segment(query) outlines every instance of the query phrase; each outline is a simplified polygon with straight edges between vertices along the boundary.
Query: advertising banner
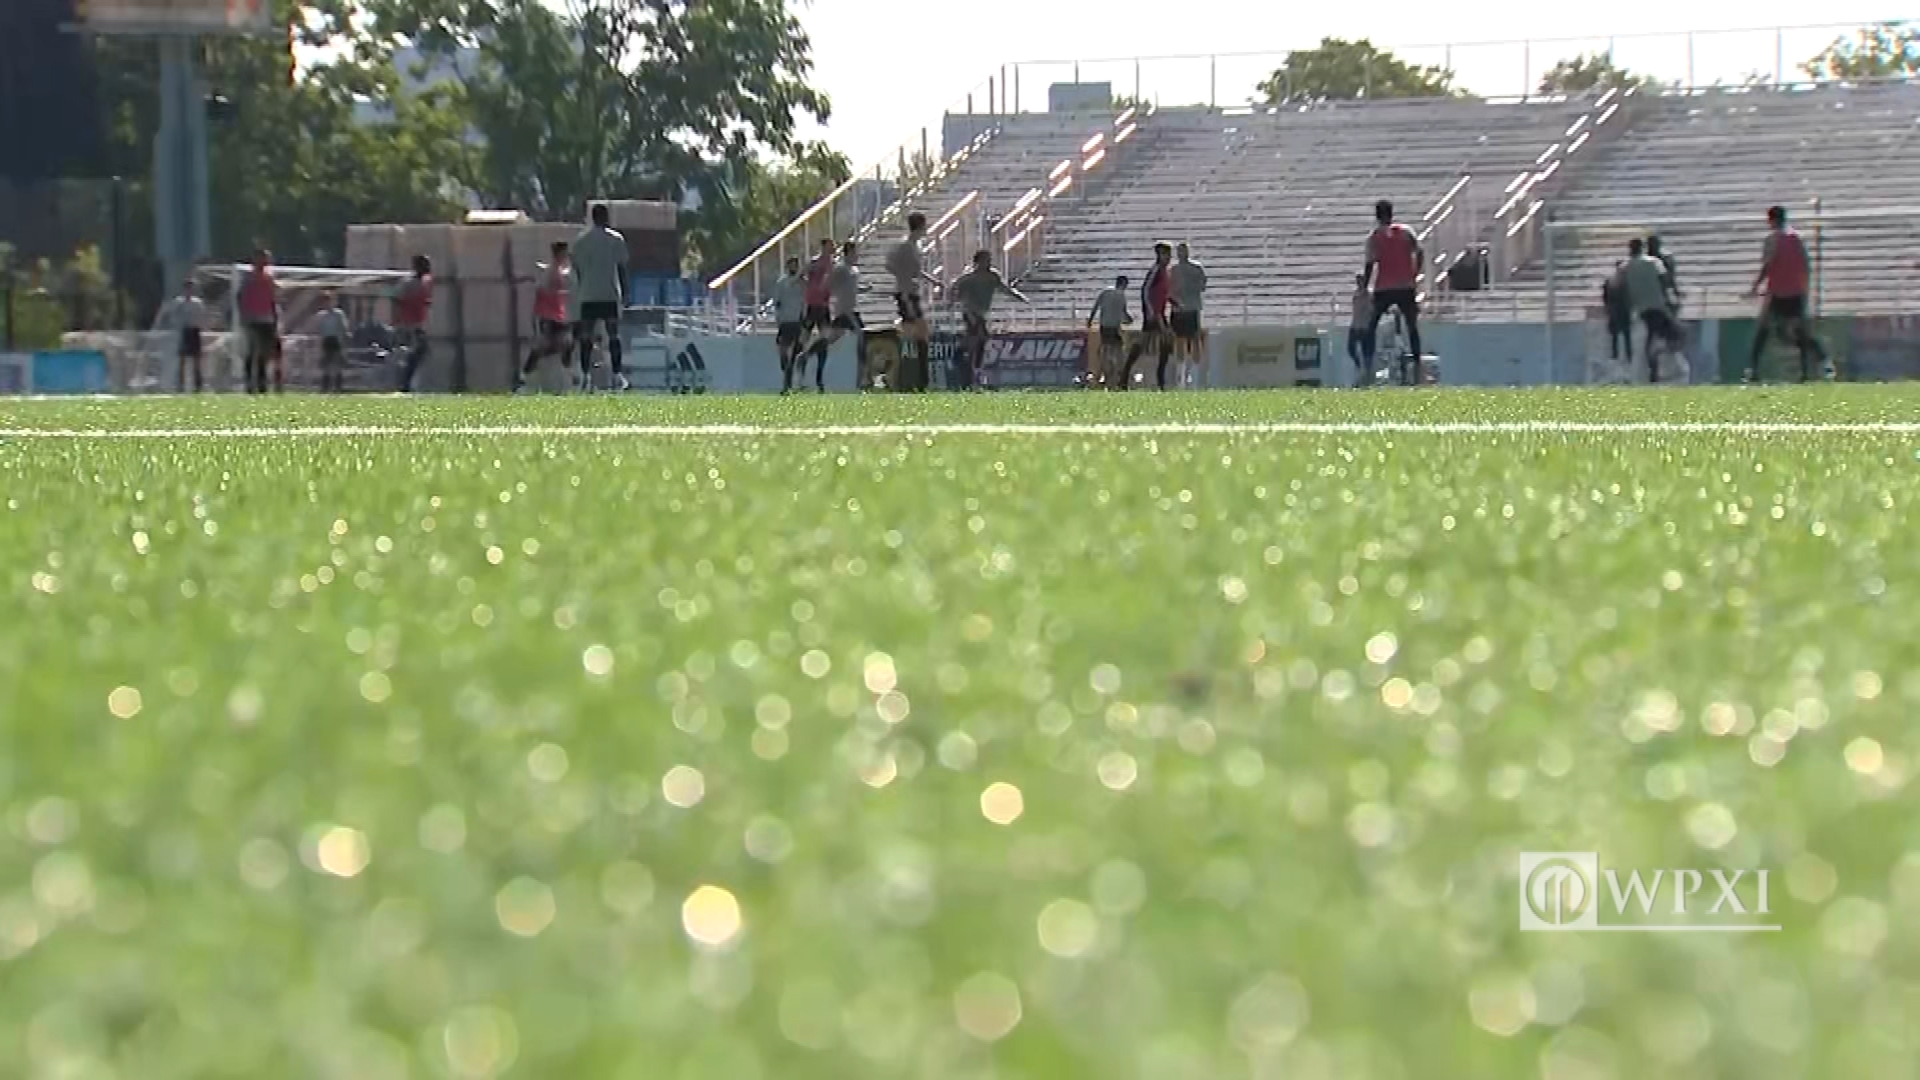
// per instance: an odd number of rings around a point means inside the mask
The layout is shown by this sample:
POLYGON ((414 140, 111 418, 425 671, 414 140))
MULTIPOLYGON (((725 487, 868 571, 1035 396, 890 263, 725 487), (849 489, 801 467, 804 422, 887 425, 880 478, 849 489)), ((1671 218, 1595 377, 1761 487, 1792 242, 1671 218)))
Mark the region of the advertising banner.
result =
MULTIPOLYGON (((1060 389, 1074 387, 1087 370, 1086 335, 1076 331, 1046 332, 1018 332, 995 334, 989 339, 982 367, 976 378, 981 387, 993 389, 1042 388, 1060 389)), ((963 388, 956 361, 961 337, 951 333, 937 333, 932 337, 930 381, 936 387, 963 388)))
POLYGON ((1855 316, 1851 320, 1848 362, 1841 370, 1845 379, 1860 381, 1894 381, 1920 378, 1920 316, 1855 316))
POLYGON ((35 353, 32 358, 31 391, 38 394, 103 394, 111 391, 108 360, 104 352, 94 351, 64 350, 35 353))
POLYGON ((28 354, 0 354, 0 395, 24 395, 32 392, 32 357, 28 354))
POLYGON ((1320 330, 1309 327, 1249 327, 1225 329, 1212 333, 1210 347, 1215 373, 1213 385, 1232 388, 1316 387, 1323 385, 1323 366, 1327 358, 1327 337, 1320 330))

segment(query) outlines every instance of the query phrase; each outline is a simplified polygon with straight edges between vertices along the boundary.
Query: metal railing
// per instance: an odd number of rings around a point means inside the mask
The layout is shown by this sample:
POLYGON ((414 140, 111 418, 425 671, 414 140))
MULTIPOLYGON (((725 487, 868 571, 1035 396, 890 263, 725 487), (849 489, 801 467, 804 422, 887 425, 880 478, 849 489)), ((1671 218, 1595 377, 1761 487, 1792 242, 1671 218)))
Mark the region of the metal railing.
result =
POLYGON ((1104 167, 1111 167, 1122 152, 1137 137, 1141 123, 1155 112, 1152 106, 1124 109, 1110 122, 1089 133, 1076 154, 1067 156, 1054 165, 1043 179, 1020 198, 1012 210, 991 230, 988 246, 1003 277, 1013 283, 1023 279, 1043 265, 1056 204, 1087 188, 1104 167))

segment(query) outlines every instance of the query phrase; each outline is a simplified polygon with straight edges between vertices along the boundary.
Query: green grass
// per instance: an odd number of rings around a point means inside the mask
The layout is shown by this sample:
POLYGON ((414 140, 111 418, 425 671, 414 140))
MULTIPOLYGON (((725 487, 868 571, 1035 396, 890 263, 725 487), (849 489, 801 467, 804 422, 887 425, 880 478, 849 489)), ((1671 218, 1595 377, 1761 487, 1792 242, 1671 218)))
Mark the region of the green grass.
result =
MULTIPOLYGON (((0 1077, 691 1077, 1862 1078, 1911 1075, 1920 1035, 1920 833, 1915 826, 1920 688, 1920 436, 1903 433, 1377 433, 1325 434, 206 437, 0 440, 0 1077), (1520 850, 1595 851, 1615 867, 1769 867, 1777 935, 1521 934, 1515 868, 1520 850)), ((1905 421, 1920 419, 1920 393, 1902 388, 1824 387, 1750 392, 1540 392, 814 399, 25 402, 0 406, 0 429, 492 424, 1221 421, 1905 421)))

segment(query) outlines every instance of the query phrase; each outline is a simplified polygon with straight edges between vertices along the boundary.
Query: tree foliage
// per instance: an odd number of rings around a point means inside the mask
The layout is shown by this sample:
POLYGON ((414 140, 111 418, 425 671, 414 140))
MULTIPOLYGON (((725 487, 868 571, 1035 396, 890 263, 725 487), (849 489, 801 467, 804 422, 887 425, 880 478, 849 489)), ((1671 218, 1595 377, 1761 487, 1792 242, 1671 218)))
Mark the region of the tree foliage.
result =
POLYGON ((1892 77, 1920 74, 1920 30, 1904 22, 1884 22, 1857 31, 1853 38, 1838 38, 1802 67, 1810 77, 1821 81, 1892 77))
MULTIPOLYGON (((340 260, 348 223, 386 220, 443 220, 458 211, 458 179, 465 166, 464 124, 447 94, 402 95, 391 44, 373 37, 345 0, 276 0, 276 13, 296 29, 292 39, 214 38, 203 45, 201 75, 213 95, 208 122, 212 258, 240 259, 256 245, 266 245, 284 262, 328 264, 340 260), (327 49, 332 58, 295 71, 291 43, 327 49), (368 105, 385 102, 388 107, 369 116, 368 105)), ((110 38, 96 46, 99 94, 106 116, 109 167, 127 179, 129 264, 152 269, 152 136, 159 126, 158 53, 149 40, 110 38)), ((150 272, 139 291, 144 304, 154 304, 167 289, 150 272)))
POLYGON ((693 192, 702 207, 728 200, 763 159, 792 160, 795 172, 806 174, 796 131, 802 116, 828 117, 828 101, 809 85, 811 42, 783 0, 571 0, 559 9, 536 0, 372 0, 369 6, 382 33, 408 37, 427 53, 446 60, 471 49, 479 62, 461 74, 469 116, 485 146, 472 182, 484 200, 557 217, 578 218, 592 197, 649 196, 680 201, 693 192))
POLYGON ((701 210, 687 219, 683 237, 686 259, 699 276, 710 276, 730 268, 765 240, 851 177, 849 160, 821 143, 801 144, 787 160, 769 163, 754 159, 728 175, 719 187, 724 197, 702 201, 701 210))
POLYGON ((1536 92, 1542 95, 1573 97, 1600 90, 1615 88, 1651 88, 1658 85, 1658 79, 1637 74, 1616 65, 1608 52, 1594 52, 1559 61, 1541 77, 1536 92))
POLYGON ((1364 39, 1353 41, 1325 37, 1316 48, 1290 51, 1281 66, 1257 87, 1262 101, 1275 105, 1331 100, 1437 97, 1453 95, 1453 72, 1442 68, 1410 64, 1364 39))

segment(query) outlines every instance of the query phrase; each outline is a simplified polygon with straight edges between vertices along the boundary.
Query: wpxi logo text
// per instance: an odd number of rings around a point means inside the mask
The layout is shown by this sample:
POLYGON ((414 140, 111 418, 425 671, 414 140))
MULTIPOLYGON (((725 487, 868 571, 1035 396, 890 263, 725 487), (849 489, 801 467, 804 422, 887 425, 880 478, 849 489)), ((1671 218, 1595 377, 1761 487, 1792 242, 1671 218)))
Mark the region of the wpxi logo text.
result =
POLYGON ((1772 920, 1768 869, 1685 868, 1602 869, 1597 852, 1522 852, 1519 857, 1519 912, 1522 931, 1713 932, 1777 931, 1781 926, 1772 920))

